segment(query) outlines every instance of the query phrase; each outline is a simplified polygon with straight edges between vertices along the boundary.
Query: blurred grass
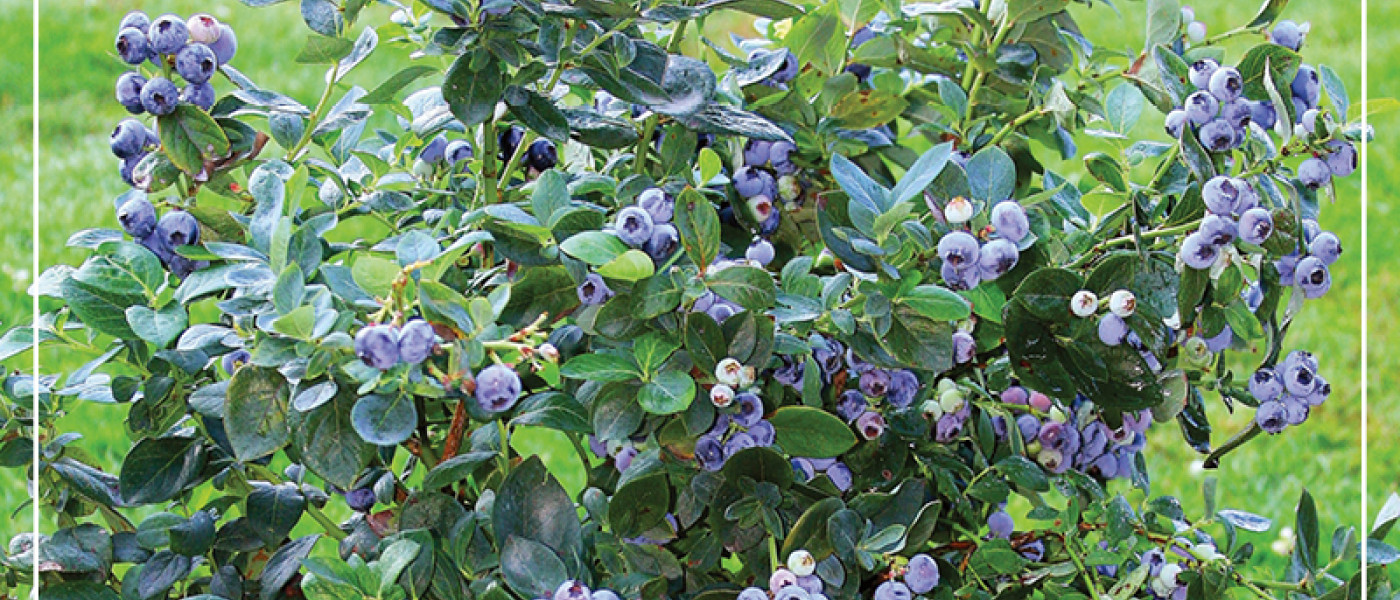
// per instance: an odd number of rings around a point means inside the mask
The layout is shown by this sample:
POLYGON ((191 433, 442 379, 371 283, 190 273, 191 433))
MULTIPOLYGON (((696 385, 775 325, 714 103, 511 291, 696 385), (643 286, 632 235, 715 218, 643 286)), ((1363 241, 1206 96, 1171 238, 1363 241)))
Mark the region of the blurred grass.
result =
MULTIPOLYGON (((254 11, 232 0, 147 2, 125 0, 75 0, 47 5, 41 24, 41 128, 47 153, 43 154, 41 262, 77 264, 86 253, 62 246, 70 233, 86 226, 116 227, 109 200, 123 190, 115 160, 107 151, 106 134, 125 113, 111 98, 112 81, 124 70, 108 46, 116 23, 126 11, 140 7, 152 13, 207 11, 232 24, 240 34, 241 48, 233 64, 254 80, 312 105, 321 90, 321 69, 295 64, 291 58, 306 32, 292 4, 254 11)), ((1220 478, 1220 505, 1248 509, 1275 519, 1273 531, 1244 538, 1254 542, 1260 559, 1276 571, 1287 563, 1271 547, 1282 526, 1291 524, 1295 501, 1306 486, 1317 499, 1324 537, 1338 523, 1359 523, 1360 474, 1359 441, 1359 368, 1360 252, 1347 252, 1333 271, 1334 287, 1326 299, 1308 303, 1290 335, 1290 346, 1315 350, 1336 392, 1305 426, 1247 445, 1229 456, 1217 472, 1203 472, 1198 457, 1182 443, 1173 425, 1153 429, 1148 457, 1154 492, 1180 496, 1189 514, 1199 515, 1203 506, 1199 489, 1207 474, 1220 478)), ((1355 100, 1360 94, 1359 1, 1294 0, 1285 15, 1314 24, 1305 52, 1310 62, 1322 61, 1338 70, 1355 100)), ((124 407, 80 404, 60 423, 61 429, 85 434, 77 444, 115 473, 130 443, 123 432, 124 407)), ((1120 2, 1121 16, 1101 3, 1073 11, 1081 26, 1101 47, 1126 49, 1142 42, 1142 3, 1120 2)), ((1321 222, 1352 248, 1360 248, 1359 176, 1339 184, 1337 203, 1325 207, 1321 222)), ((517 449, 543 449, 549 462, 565 471, 564 482, 574 491, 582 484, 572 450, 545 432, 517 435, 517 449)), ((1197 3, 1196 14, 1218 32, 1248 21, 1257 2, 1238 0, 1197 3)), ((346 80, 369 89, 407 63, 403 50, 384 46, 346 80)), ((21 160, 0 162, 0 206, 22 212, 28 196, 21 160)), ((1252 410, 1232 415, 1212 398, 1213 441, 1218 445, 1250 421, 1252 410)), ((6 272, 0 274, 0 312, 0 316, 25 312, 24 283, 6 272)), ((90 357, 66 350, 43 355, 44 372, 68 372, 90 357)), ((0 49, 28 38, 28 24, 7 17, 0 25, 0 49)), ((22 232, 0 231, 3 248, 23 248, 3 256, 28 256, 22 232)), ((1135 134, 1160 139, 1160 117, 1150 110, 1135 134)), ((1371 153, 1377 173, 1399 178, 1394 157, 1371 153)), ((1400 356, 1378 356, 1372 390, 1383 391, 1382 363, 1393 371, 1400 356)), ((16 506, 23 494, 19 486, 5 486, 0 501, 6 507, 16 506)), ((361 22, 383 22, 385 10, 375 5, 361 22)), ((1399 238, 1381 235, 1372 239, 1395 253, 1399 238)), ((1392 485, 1399 465, 1385 463, 1373 454, 1378 470, 1387 469, 1392 485)), ((715 22, 705 32, 718 41, 729 37, 715 22)), ((1229 44, 1229 58, 1237 60, 1247 41, 1229 44)), ((1 534, 12 535, 23 523, 0 522, 1 534)), ((1392 413, 1387 428, 1373 430, 1375 441, 1398 424, 1392 413)), ((1080 150, 1113 147, 1086 139, 1080 150)), ((1378 331, 1396 327, 1372 316, 1378 331)), ((1390 276, 1390 299, 1400 283, 1390 276)), ((1400 8, 1383 8, 1392 17, 1400 16, 1400 8)), ((0 159, 13 150, 0 146, 0 159)), ((339 502, 330 516, 342 516, 339 502)), ((0 112, 7 105, 0 91, 0 112)), ((1 7, 19 1, 0 0, 1 7)), ((1400 69, 1394 60, 1386 68, 1400 69)))

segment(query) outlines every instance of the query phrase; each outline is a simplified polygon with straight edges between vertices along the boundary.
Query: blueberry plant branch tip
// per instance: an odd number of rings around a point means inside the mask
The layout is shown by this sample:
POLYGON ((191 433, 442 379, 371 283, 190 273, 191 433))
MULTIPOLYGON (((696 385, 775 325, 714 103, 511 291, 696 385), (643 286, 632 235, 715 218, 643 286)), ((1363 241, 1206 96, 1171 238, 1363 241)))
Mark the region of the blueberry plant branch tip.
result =
POLYGON ((1237 433, 1210 453, 1204 460, 1204 467, 1208 469, 1215 469, 1219 467, 1220 461, 1224 456, 1239 448, 1262 433, 1263 429, 1256 422, 1251 422, 1246 428, 1237 433))

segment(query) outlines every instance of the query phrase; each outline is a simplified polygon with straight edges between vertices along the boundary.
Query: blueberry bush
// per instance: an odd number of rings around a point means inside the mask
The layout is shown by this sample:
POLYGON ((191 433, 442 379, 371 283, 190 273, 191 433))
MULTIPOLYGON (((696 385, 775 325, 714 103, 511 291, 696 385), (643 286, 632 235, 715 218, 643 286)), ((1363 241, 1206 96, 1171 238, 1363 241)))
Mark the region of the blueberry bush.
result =
MULTIPOLYGON (((856 1, 378 0, 394 9, 388 22, 369 23, 369 0, 301 0, 298 14, 310 30, 294 60, 312 77, 324 70, 325 94, 309 105, 237 71, 237 26, 208 16, 128 14, 115 29, 116 100, 132 114, 110 134, 119 174, 132 188, 112 201, 119 229, 89 228, 70 237, 90 258, 45 270, 32 290, 62 305, 0 341, 6 357, 36 345, 92 352, 98 357, 74 372, 6 378, 3 465, 38 470, 34 499, 57 531, 16 536, 5 551, 6 585, 33 585, 52 598, 396 599, 772 599, 1360 597, 1355 530, 1339 526, 1324 545, 1312 497, 1299 498, 1289 568, 1263 574, 1240 533, 1270 530, 1270 518, 1216 505, 1216 480, 1207 479, 1204 514, 1187 515, 1176 498, 1151 495, 1145 437, 1179 435, 1214 468, 1238 447, 1303 424, 1331 393, 1317 357, 1283 347, 1302 303, 1326 295, 1342 244, 1315 222, 1336 178, 1351 175, 1363 136, 1338 75, 1303 59, 1309 25, 1282 19, 1286 1, 1267 0, 1249 22, 1214 35, 1176 0, 1150 0, 1140 49, 1099 48, 1069 14, 1070 0, 856 1), (56 422, 76 402, 122 403, 131 447, 120 465, 99 465, 56 422), (542 459, 514 442, 523 430, 553 430, 587 470, 582 492, 570 494, 542 459), (759 37, 679 53, 688 30, 721 13, 752 16, 759 37), (370 91, 343 82, 381 43, 411 50, 412 62, 370 91), (1255 414, 1252 425, 1217 441, 1205 415, 1207 401, 1255 414), (1146 110, 1164 114, 1165 132, 1137 135, 1146 110), (1114 152, 1079 152, 1078 142, 1092 137, 1114 152), (342 523, 326 514, 331 503, 352 511, 342 523), (41 442, 40 465, 27 463, 32 441, 41 442)), ((298 15, 279 0, 243 0, 298 15)))

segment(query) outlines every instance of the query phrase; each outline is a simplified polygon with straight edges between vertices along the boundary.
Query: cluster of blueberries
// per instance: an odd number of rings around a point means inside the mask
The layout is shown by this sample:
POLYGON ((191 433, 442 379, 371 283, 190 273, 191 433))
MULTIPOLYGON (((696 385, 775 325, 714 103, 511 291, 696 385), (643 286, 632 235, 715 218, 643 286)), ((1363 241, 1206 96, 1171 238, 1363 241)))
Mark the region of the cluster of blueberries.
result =
POLYGON ((194 271, 207 265, 207 261, 195 261, 177 253, 176 249, 181 246, 198 244, 200 237, 200 227, 195 217, 188 212, 179 209, 168 211, 158 219, 155 207, 143 194, 132 197, 122 196, 116 209, 116 215, 123 230, 140 244, 156 255, 167 269, 178 277, 184 278, 194 271))
MULTIPOLYGON (((1019 259, 1019 244, 1031 231, 1025 210, 1013 198, 996 203, 991 209, 990 224, 997 237, 983 244, 970 232, 957 229, 943 236, 938 243, 937 252, 942 261, 941 274, 948 287, 957 291, 974 289, 983 281, 994 280, 1014 268, 1019 259)), ((942 208, 943 216, 950 225, 958 226, 970 220, 975 210, 971 202, 961 197, 954 197, 942 208)))
MULTIPOLYGON (((789 555, 785 566, 777 569, 772 573, 766 590, 756 586, 746 588, 739 593, 737 600, 810 600, 826 600, 823 580, 815 574, 817 562, 808 550, 796 550, 789 555)), ((941 578, 937 564, 929 554, 920 553, 913 556, 902 569, 896 569, 891 577, 878 585, 872 597, 876 600, 908 600, 915 595, 926 594, 938 586, 941 578)), ((825 560, 837 561, 834 556, 825 560)))
MULTIPOLYGON (((629 247, 642 249, 652 260, 655 265, 659 266, 672 257, 680 247, 679 233, 672 221, 674 217, 675 199, 659 188, 648 188, 639 195, 637 204, 624 207, 617 213, 615 222, 608 230, 629 247)), ((614 295, 600 274, 591 273, 576 287, 580 302, 586 305, 602 304, 614 295)))
MULTIPOLYGON (((1017 416, 1015 424, 1027 445, 1028 453, 1034 454, 1038 463, 1049 472, 1057 474, 1073 469, 1106 481, 1132 476, 1134 456, 1146 446, 1145 433, 1152 423, 1150 411, 1123 413, 1120 427, 1111 427, 1095 415, 1088 401, 1081 396, 1072 403, 1067 414, 1042 393, 1019 386, 1012 386, 1000 394, 1001 401, 1009 404, 1028 406, 1048 416, 1043 419, 1030 411, 1017 416)), ((993 425, 1000 430, 1001 423, 995 419, 993 425)))
POLYGON ((1299 288, 1307 299, 1315 299, 1324 296, 1330 288, 1331 282, 1329 267, 1340 257, 1342 250, 1340 239, 1333 232, 1321 230, 1315 219, 1303 219, 1304 242, 1307 248, 1306 254, 1296 251, 1275 261, 1282 282, 1291 282, 1299 288))
POLYGON ((153 150, 161 146, 157 132, 134 118, 126 118, 119 122, 109 137, 110 148, 113 154, 122 161, 120 173, 125 183, 135 186, 134 175, 136 166, 153 150))
POLYGON ((1261 245, 1273 234, 1274 226, 1271 214, 1266 208, 1259 206, 1260 197, 1252 185, 1244 179, 1219 175, 1208 180, 1202 189, 1202 196, 1207 212, 1198 230, 1184 238, 1179 256, 1186 265, 1195 269, 1206 269, 1214 265, 1224 248, 1232 244, 1236 239, 1255 246, 1261 245))
MULTIPOLYGON (((781 222, 781 212, 777 201, 796 202, 801 193, 801 186, 796 176, 798 168, 790 157, 797 147, 786 141, 772 142, 752 139, 744 146, 743 159, 744 165, 735 171, 732 183, 736 193, 744 200, 759 225, 760 236, 769 236, 776 232, 781 222)), ((732 213, 721 216, 727 219, 732 218, 732 213)))
POLYGON ((445 168, 455 173, 465 172, 466 164, 474 155, 474 151, 470 143, 464 140, 454 140, 450 141, 443 135, 439 135, 424 145, 413 165, 413 170, 415 174, 426 177, 434 174, 445 168))
POLYGON ((1202 145, 1208 150, 1215 153, 1227 152, 1240 146, 1245 140, 1248 125, 1253 121, 1266 129, 1273 127, 1277 119, 1277 112, 1272 103, 1251 101, 1243 97, 1244 79, 1235 67, 1223 66, 1213 59, 1206 58, 1195 62, 1190 68, 1190 82, 1199 89, 1184 99, 1183 105, 1170 112, 1166 118, 1166 131, 1174 137, 1179 137, 1185 128, 1190 127, 1195 131, 1202 145))
MULTIPOLYGON (((373 324, 362 327, 355 337, 354 344, 355 355, 367 365, 378 370, 388 370, 399 364, 420 364, 432 355, 437 346, 436 335, 428 321, 413 318, 399 328, 389 324, 373 324)), ((483 368, 474 377, 475 385, 474 398, 484 410, 494 413, 505 411, 513 407, 523 393, 522 382, 517 372, 510 366, 497 363, 483 368)))
POLYGON ((606 589, 590 590, 583 582, 575 580, 568 580, 561 584, 548 600, 619 600, 619 596, 615 592, 606 589))
MULTIPOLYGON (((554 143, 546 139, 538 139, 527 148, 522 162, 530 171, 537 174, 552 168, 558 164, 558 152, 554 143)), ((504 162, 509 160, 517 151, 525 136, 525 131, 521 126, 513 125, 498 134, 498 159, 504 162)))
POLYGON ((1321 405, 1331 393, 1331 386, 1318 372, 1318 360, 1310 353, 1299 349, 1289 353, 1280 365, 1258 369, 1250 379, 1248 385, 1249 392, 1260 402, 1255 417, 1257 424, 1265 431, 1272 434, 1279 433, 1289 426, 1299 425, 1306 420, 1312 407, 1321 405))
POLYGON ((215 92, 210 81, 218 68, 231 60, 237 51, 237 40, 231 27, 206 14, 196 14, 186 21, 173 14, 162 15, 153 21, 142 11, 132 11, 122 19, 115 42, 115 48, 121 59, 129 65, 138 66, 148 61, 161 73, 148 79, 138 71, 125 72, 117 81, 116 95, 119 102, 133 114, 148 112, 156 116, 170 114, 181 101, 208 110, 214 104, 215 92), (169 79, 172 69, 187 83, 183 90, 169 79))

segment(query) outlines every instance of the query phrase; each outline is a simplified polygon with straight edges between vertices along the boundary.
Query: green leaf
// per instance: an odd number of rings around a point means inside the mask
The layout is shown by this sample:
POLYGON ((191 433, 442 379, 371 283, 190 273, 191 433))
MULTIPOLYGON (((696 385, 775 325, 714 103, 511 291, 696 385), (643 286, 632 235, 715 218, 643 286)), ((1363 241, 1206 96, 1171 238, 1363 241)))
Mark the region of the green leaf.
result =
POLYGON ((633 380, 638 378, 643 374, 633 362, 623 357, 611 354, 599 353, 579 354, 569 360, 560 368, 560 374, 569 378, 590 381, 608 382, 633 380))
POLYGON ((682 245, 692 262, 698 266, 707 266, 713 262, 719 251, 721 232, 719 217, 710 201, 694 189, 686 188, 676 199, 674 211, 674 220, 680 236, 682 245))
POLYGON ((1270 99, 1265 82, 1265 72, 1268 71, 1271 78, 1279 85, 1288 85, 1294 78, 1302 60, 1299 54, 1285 47, 1270 43, 1255 45, 1241 58, 1237 67, 1243 79, 1245 97, 1258 101, 1266 101, 1270 99))
POLYGON ((608 502, 608 521, 615 535, 626 538, 639 536, 654 528, 665 524, 667 511, 671 501, 670 484, 664 474, 656 474, 634 479, 621 486, 608 502))
POLYGON ((280 592, 300 570, 302 563, 309 555, 320 538, 320 534, 314 534, 296 539, 278 548, 267 561, 259 580, 261 591, 259 600, 274 600, 280 596, 280 592))
POLYGON ((1121 84, 1113 89, 1104 100, 1104 116, 1111 129, 1117 133, 1126 135, 1131 131, 1138 121, 1144 108, 1145 100, 1141 92, 1134 86, 1127 84, 1121 84))
POLYGON ((747 309, 755 311, 762 311, 772 306, 776 300, 776 286, 771 276, 765 269, 749 266, 731 266, 707 276, 706 285, 719 296, 734 302, 747 309))
POLYGON ((652 332, 637 339, 633 346, 633 355, 638 364, 644 372, 654 372, 662 366, 681 345, 680 343, 660 332, 652 332))
POLYGON ((463 334, 475 332, 476 326, 467 309, 468 300, 458 292, 438 282, 424 280, 419 282, 419 302, 425 319, 431 323, 452 327, 463 334))
POLYGON ((244 366, 236 371, 228 386, 225 425, 230 443, 239 460, 250 461, 270 454, 283 447, 290 439, 290 429, 286 420, 288 407, 289 387, 284 377, 275 369, 250 366, 244 366))
POLYGON ((889 330, 880 341, 891 356, 906 366, 927 371, 942 372, 952 367, 952 328, 948 323, 930 319, 922 315, 912 306, 905 304, 896 304, 891 312, 893 317, 889 330))
POLYGON ((776 433, 776 441, 786 453, 794 456, 814 458, 833 458, 839 456, 855 446, 857 439, 850 427, 839 418, 820 408, 803 406, 789 406, 777 409, 769 419, 776 433))
POLYGON ((830 109, 829 116, 839 121, 842 127, 855 130, 868 129, 881 126, 899 116, 909 105, 900 95, 875 89, 853 91, 844 95, 830 109))
POLYGON ((194 438, 172 437, 168 438, 148 438, 140 441, 128 452, 122 463, 120 479, 120 492, 123 499, 131 505, 163 503, 179 495, 186 487, 194 482, 205 463, 204 446, 194 438))
POLYGON ((1295 557, 1300 558, 1301 565, 1309 572, 1315 572, 1318 567, 1318 555, 1320 548, 1318 517, 1315 503, 1310 493, 1304 488, 1300 497, 1295 516, 1295 534, 1296 546, 1294 550, 1295 557))
POLYGON ((642 387, 638 395, 638 401, 644 410, 652 414, 666 415, 682 412, 690 406, 696 395, 696 384, 689 374, 679 371, 662 371, 642 387))
POLYGON ((165 348, 185 331, 188 324, 188 317, 184 307, 180 303, 172 302, 157 311, 141 305, 128 307, 125 312, 127 322, 138 336, 158 348, 165 348))
POLYGON ((336 63, 350 54, 354 48, 354 43, 350 39, 322 36, 307 36, 307 41, 300 52, 295 58, 295 62, 302 64, 329 64, 336 63))
POLYGON ((483 451, 460 454, 440 463, 432 468, 423 480, 422 489, 433 490, 454 484, 465 479, 479 467, 493 460, 499 455, 495 452, 483 451))
POLYGON ((397 93, 418 79, 439 70, 433 67, 425 65, 415 65, 404 68, 384 81, 372 91, 360 99, 360 103, 372 105, 393 103, 397 93))
POLYGON ((811 63, 818 71, 829 75, 836 74, 843 66, 847 40, 843 32, 838 2, 827 2, 814 11, 800 18, 792 25, 784 39, 784 43, 794 54, 800 64, 811 63))
POLYGON ((1235 334, 1248 341, 1258 341, 1264 338, 1265 332, 1257 317, 1242 300, 1236 300, 1227 307, 1224 312, 1227 321, 1235 334))
POLYGON ((979 151, 968 160, 965 168, 972 199, 981 201, 990 205, 1012 197, 1016 183, 1016 165, 1007 153, 998 146, 989 146, 979 151))
POLYGON ((329 401, 322 404, 309 412, 293 431, 293 442, 299 450, 301 461, 307 468, 327 481, 343 489, 351 489, 360 473, 373 457, 374 447, 364 441, 354 429, 352 418, 352 410, 356 400, 353 392, 342 391, 329 401))
POLYGON ((916 199, 943 171, 951 155, 953 147, 952 142, 947 142, 932 147, 921 155, 907 170, 905 174, 895 186, 890 194, 890 205, 898 205, 903 202, 916 199))
POLYGON ((187 174, 194 175, 202 171, 205 159, 221 158, 229 152, 229 142, 223 130, 213 118, 195 105, 182 103, 172 112, 157 118, 158 126, 162 147, 170 161, 187 174))
POLYGON ((1070 5, 1070 0, 1007 0, 1006 5, 1007 15, 1012 23, 1028 23, 1065 10, 1070 5))
POLYGON ((548 597, 567 577, 566 567, 555 552, 549 547, 537 541, 517 536, 506 537, 500 554, 501 573, 509 587, 525 598, 548 597))
POLYGON ((1151 48, 1161 45, 1170 46, 1178 37, 1181 25, 1181 12, 1178 0, 1148 0, 1145 40, 1144 47, 1151 48))
POLYGON ((351 417, 354 429, 365 441, 378 446, 394 446, 408 439, 413 433, 418 423, 418 413, 411 395, 396 393, 391 395, 370 394, 359 399, 352 410, 351 417))
POLYGON ((597 266, 608 264, 629 251, 629 247, 614 234, 602 231, 586 231, 573 235, 560 244, 561 251, 590 265, 597 266))
POLYGON ((965 319, 971 314, 972 306, 964 297, 944 287, 930 284, 919 285, 894 301, 894 302, 908 306, 924 317, 938 321, 955 321, 965 319))
POLYGON ((175 554, 168 550, 161 550, 153 555, 142 566, 135 588, 138 595, 142 600, 153 600, 165 597, 166 593, 178 582, 186 578, 191 570, 191 561, 190 557, 175 554))
POLYGON ((468 128, 478 125, 490 117, 503 91, 502 73, 498 61, 483 49, 465 53, 457 58, 447 72, 442 88, 443 97, 448 103, 451 112, 468 128))
POLYGON ((1289 0, 1264 0, 1255 16, 1246 26, 1246 28, 1252 28, 1265 26, 1273 23, 1282 13, 1289 0))
POLYGON ((575 507, 568 494, 537 456, 531 456, 509 472, 498 491, 492 514, 492 524, 496 539, 508 539, 513 536, 538 541, 547 545, 558 554, 572 555, 581 549, 581 528, 575 507))
POLYGON ((256 517, 249 520, 253 531, 269 548, 278 546, 300 519, 306 507, 307 500, 296 487, 290 484, 259 486, 247 496, 247 514, 256 517))
POLYGON ((512 114, 522 123, 542 136, 560 143, 566 142, 569 137, 570 128, 566 117, 551 100, 533 91, 521 86, 511 85, 504 90, 504 98, 512 114))
POLYGON ((650 256, 641 250, 629 249, 597 269, 598 274, 606 278, 632 282, 648 278, 654 274, 655 266, 650 256))

